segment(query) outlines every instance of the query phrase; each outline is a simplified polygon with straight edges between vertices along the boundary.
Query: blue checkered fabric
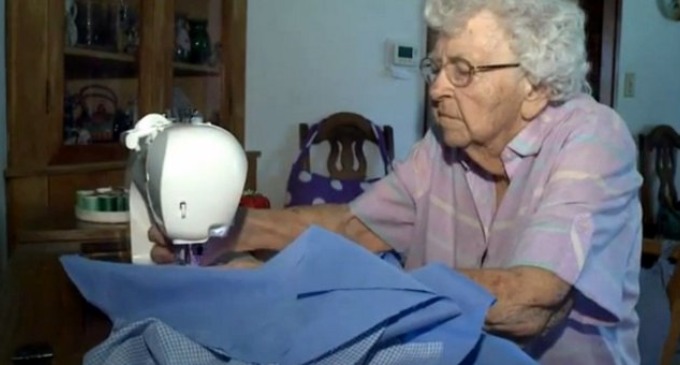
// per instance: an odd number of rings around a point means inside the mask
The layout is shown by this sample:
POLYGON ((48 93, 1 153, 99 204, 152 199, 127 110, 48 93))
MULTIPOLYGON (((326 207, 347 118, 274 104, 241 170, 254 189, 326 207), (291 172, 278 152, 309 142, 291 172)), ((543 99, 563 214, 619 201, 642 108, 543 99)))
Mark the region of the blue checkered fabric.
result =
POLYGON ((85 355, 83 363, 87 365, 157 364, 168 365, 184 365, 188 364, 215 365, 221 364, 240 365, 244 363, 232 361, 227 357, 212 351, 198 344, 158 320, 145 320, 136 323, 132 323, 116 331, 104 342, 90 351, 85 355))
POLYGON ((444 348, 443 342, 431 342, 429 343, 410 343, 394 345, 379 349, 373 354, 369 356, 370 360, 367 364, 372 365, 427 365, 437 365, 442 364, 442 359, 444 348))
POLYGON ((87 300, 107 314, 114 326, 110 337, 87 354, 85 364, 144 364, 163 365, 186 364, 261 364, 265 365, 350 364, 384 365, 391 364, 483 364, 532 365, 537 364, 511 342, 485 334, 482 329, 485 315, 493 300, 487 292, 468 279, 443 265, 433 264, 408 273, 399 268, 398 260, 381 259, 342 237, 313 226, 287 248, 260 268, 253 270, 225 270, 195 267, 167 266, 147 266, 95 261, 75 256, 62 257, 62 263, 69 277, 87 300))
MULTIPOLYGON (((130 324, 116 331, 104 342, 87 353, 84 359, 83 365, 115 365, 126 364, 171 365, 254 365, 254 363, 246 363, 212 351, 200 345, 158 320, 150 319, 130 324)), ((375 347, 385 328, 380 328, 358 339, 347 346, 308 364, 311 365, 363 364, 368 365, 439 365, 443 350, 443 343, 423 343, 397 344, 380 348, 375 347)))
POLYGON ((371 350, 376 344, 384 332, 384 328, 378 328, 380 329, 368 333, 358 338, 342 348, 339 349, 328 354, 313 362, 314 365, 356 364, 368 363, 366 361, 371 350))

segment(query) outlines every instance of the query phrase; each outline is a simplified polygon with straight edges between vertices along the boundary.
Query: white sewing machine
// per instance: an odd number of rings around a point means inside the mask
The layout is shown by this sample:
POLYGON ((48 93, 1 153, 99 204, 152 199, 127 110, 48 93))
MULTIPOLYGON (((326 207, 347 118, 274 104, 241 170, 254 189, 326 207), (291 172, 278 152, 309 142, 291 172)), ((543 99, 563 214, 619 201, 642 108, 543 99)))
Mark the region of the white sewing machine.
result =
POLYGON ((199 120, 192 120, 192 123, 174 123, 159 114, 149 114, 140 119, 132 130, 124 132, 123 139, 127 148, 133 150, 128 164, 130 233, 132 262, 136 264, 151 264, 150 252, 153 245, 148 239, 148 230, 153 223, 171 240, 177 249, 179 264, 195 264, 203 245, 210 237, 226 235, 236 213, 244 187, 248 166, 245 151, 235 137, 224 129, 199 120))

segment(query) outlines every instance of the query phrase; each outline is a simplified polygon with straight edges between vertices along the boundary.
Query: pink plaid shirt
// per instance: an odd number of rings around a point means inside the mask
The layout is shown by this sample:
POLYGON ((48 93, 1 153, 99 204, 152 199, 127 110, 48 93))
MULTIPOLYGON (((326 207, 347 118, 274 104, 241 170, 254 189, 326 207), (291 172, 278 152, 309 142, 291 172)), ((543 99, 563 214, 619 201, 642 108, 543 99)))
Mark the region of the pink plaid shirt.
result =
POLYGON ((615 112, 584 94, 559 106, 548 108, 503 150, 502 158, 511 183, 500 206, 496 210, 495 185, 484 173, 467 163, 463 151, 443 146, 431 131, 415 146, 407 159, 396 165, 394 171, 351 204, 354 213, 405 258, 407 270, 438 260, 456 268, 508 268, 521 265, 535 266, 551 271, 576 288, 574 308, 563 326, 533 341, 525 350, 543 364, 639 364, 637 343, 638 319, 635 308, 639 293, 638 281, 641 250, 641 212, 638 193, 642 180, 636 169, 636 147, 627 127, 615 112))

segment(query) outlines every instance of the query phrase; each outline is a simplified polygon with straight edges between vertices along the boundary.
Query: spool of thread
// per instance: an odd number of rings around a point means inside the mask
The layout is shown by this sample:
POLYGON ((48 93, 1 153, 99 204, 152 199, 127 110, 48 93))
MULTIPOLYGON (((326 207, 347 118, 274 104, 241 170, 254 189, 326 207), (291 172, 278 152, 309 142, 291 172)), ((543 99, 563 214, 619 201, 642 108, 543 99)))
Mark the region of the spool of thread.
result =
POLYGON ((127 194, 122 194, 117 197, 118 206, 117 204, 119 210, 122 211, 127 211, 129 210, 128 203, 128 198, 127 194))
POLYGON ((76 207, 82 210, 101 212, 124 212, 128 211, 128 194, 124 189, 102 188, 101 189, 91 190, 78 190, 76 193, 76 207))
POLYGON ((98 211, 107 212, 109 212, 113 211, 113 198, 108 194, 102 194, 97 197, 98 199, 98 211))
POLYGON ((97 195, 91 194, 93 195, 87 195, 82 198, 82 203, 79 207, 84 210, 95 211, 99 211, 99 198, 97 195))
POLYGON ((84 190, 79 190, 77 191, 76 192, 76 204, 79 208, 84 209, 89 206, 90 206, 89 203, 90 199, 89 199, 93 193, 92 191, 84 190))

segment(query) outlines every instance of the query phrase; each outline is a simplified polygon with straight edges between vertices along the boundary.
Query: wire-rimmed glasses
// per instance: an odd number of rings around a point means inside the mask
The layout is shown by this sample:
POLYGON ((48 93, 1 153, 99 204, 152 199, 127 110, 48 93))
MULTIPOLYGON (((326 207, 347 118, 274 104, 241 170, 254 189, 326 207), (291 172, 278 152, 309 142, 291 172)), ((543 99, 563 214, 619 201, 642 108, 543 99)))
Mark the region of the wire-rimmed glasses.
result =
POLYGON ((428 84, 432 84, 443 69, 446 76, 450 83, 456 87, 464 87, 469 85, 477 73, 487 72, 502 69, 519 67, 520 63, 510 63, 475 66, 469 61, 460 57, 455 57, 451 58, 442 66, 432 58, 428 57, 422 60, 420 64, 420 69, 423 76, 428 84))

